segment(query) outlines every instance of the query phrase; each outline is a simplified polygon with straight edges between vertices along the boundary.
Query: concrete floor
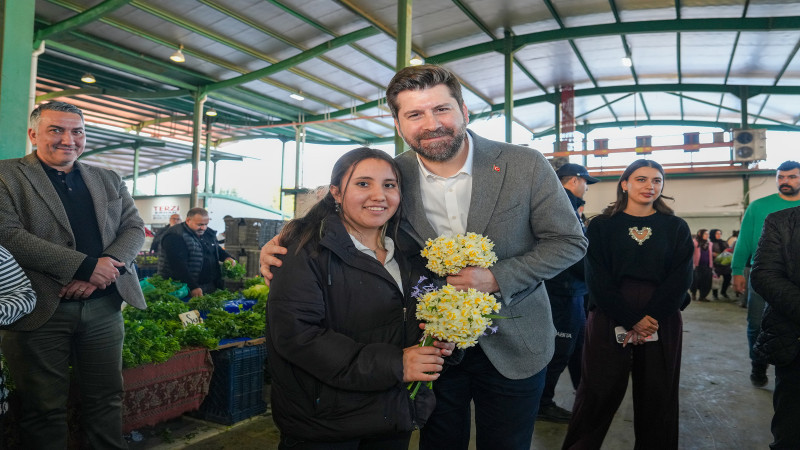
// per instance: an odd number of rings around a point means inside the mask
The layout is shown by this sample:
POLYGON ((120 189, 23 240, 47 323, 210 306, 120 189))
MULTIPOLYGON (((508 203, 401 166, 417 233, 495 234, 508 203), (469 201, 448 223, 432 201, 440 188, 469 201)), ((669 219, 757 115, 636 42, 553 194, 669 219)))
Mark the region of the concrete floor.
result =
MULTIPOLYGON (((750 384, 745 332, 745 310, 734 303, 722 302, 701 303, 695 302, 684 313, 684 342, 681 381, 681 430, 680 449, 765 449, 772 439, 769 429, 772 411, 773 370, 769 371, 769 384, 763 388, 755 388, 750 384)), ((151 449, 238 450, 255 449, 264 450, 277 449, 278 433, 268 413, 229 427, 220 426, 185 418, 145 432, 145 440, 131 445, 132 449, 151 449)), ((632 406, 629 393, 616 415, 602 449, 633 449, 632 406)), ((537 421, 531 449, 559 449, 566 431, 566 425, 537 421)), ((570 408, 575 397, 566 373, 557 387, 556 400, 559 405, 570 408)), ((416 435, 410 448, 417 449, 416 435)))

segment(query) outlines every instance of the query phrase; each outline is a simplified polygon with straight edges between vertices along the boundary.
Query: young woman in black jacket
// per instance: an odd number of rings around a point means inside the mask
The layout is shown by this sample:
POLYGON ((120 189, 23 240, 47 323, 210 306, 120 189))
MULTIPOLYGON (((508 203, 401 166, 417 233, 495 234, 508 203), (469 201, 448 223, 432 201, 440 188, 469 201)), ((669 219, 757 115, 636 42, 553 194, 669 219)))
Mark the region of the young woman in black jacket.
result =
POLYGON ((452 352, 453 344, 437 344, 442 347, 418 347, 421 331, 415 317, 416 301, 409 295, 425 269, 417 248, 405 253, 397 238, 397 223, 400 213, 400 173, 392 158, 382 151, 360 147, 347 153, 334 164, 329 192, 305 217, 291 221, 281 235, 281 245, 288 248, 281 267, 274 267, 268 306, 267 340, 272 378, 272 414, 281 434, 280 449, 407 449, 412 430, 422 426, 436 404, 432 392, 423 386, 413 401, 406 387, 410 381, 436 381, 445 357, 452 352))

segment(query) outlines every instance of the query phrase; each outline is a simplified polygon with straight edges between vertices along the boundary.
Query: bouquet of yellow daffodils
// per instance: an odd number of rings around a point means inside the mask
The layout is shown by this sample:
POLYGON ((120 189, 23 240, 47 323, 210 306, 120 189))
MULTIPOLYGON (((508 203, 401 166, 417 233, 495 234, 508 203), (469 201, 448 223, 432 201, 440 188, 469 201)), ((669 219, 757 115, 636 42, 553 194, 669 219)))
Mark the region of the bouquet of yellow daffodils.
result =
MULTIPOLYGON (((412 291, 412 295, 417 299, 417 307, 416 318, 426 323, 420 346, 429 346, 433 344, 434 339, 455 343, 458 348, 463 349, 475 346, 480 336, 485 335, 487 329, 494 333, 498 327, 492 327, 492 319, 506 318, 498 315, 501 305, 493 295, 470 288, 466 291, 460 291, 448 284, 437 290, 433 284, 422 285, 426 278, 422 277, 412 291)), ((427 269, 441 276, 453 274, 468 266, 490 267, 498 259, 492 250, 494 245, 487 237, 474 233, 452 237, 441 236, 434 240, 428 240, 421 254, 428 259, 427 269)), ((421 382, 413 382, 408 385, 413 400, 420 387, 421 382)), ((428 389, 432 389, 432 382, 427 382, 428 389)))
POLYGON ((442 236, 427 241, 426 246, 421 253, 428 261, 426 267, 434 273, 440 276, 451 275, 457 273, 462 269, 468 266, 473 266, 486 268, 491 267, 498 259, 493 251, 494 243, 486 237, 475 233, 468 233, 464 235, 459 234, 454 237, 450 236, 442 236))
POLYGON ((426 323, 424 336, 455 343, 458 348, 463 349, 475 346, 478 340, 492 324, 492 318, 500 318, 494 314, 499 312, 501 305, 493 295, 475 290, 471 288, 466 291, 457 291, 453 286, 449 284, 438 290, 427 293, 418 299, 416 318, 426 323))

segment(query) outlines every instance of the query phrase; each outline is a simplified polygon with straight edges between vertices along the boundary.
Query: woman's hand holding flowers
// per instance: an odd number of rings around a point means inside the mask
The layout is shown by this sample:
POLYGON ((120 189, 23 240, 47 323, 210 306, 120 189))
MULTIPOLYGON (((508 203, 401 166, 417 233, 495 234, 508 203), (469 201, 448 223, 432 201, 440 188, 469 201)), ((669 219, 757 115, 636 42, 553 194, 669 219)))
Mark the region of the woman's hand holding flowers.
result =
POLYGON ((441 348, 430 346, 421 347, 416 345, 403 349, 403 382, 412 382, 416 381, 429 382, 438 379, 444 362, 441 348))

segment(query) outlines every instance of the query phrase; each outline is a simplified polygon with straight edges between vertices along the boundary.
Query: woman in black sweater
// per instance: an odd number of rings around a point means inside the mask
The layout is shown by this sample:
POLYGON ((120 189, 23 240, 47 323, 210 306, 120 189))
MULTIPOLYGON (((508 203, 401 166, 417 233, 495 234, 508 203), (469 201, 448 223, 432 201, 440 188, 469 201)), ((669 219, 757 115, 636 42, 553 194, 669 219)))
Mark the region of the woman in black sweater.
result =
POLYGON ((663 199, 664 172, 660 164, 646 160, 637 160, 625 169, 617 185, 617 199, 589 224, 587 235, 590 243, 586 258, 586 274, 591 310, 587 319, 581 383, 577 390, 572 419, 563 445, 564 449, 599 449, 615 413, 625 394, 628 378, 632 374, 636 449, 678 449, 678 393, 682 338, 682 321, 680 312, 690 301, 686 290, 691 286, 693 245, 690 231, 685 221, 675 216, 663 199))
POLYGON ((435 405, 432 391, 423 386, 413 401, 406 387, 410 381, 434 381, 442 369, 443 357, 451 354, 454 344, 435 343, 436 347, 418 347, 421 331, 415 318, 415 301, 409 294, 425 268, 417 247, 411 254, 397 241, 396 222, 400 215, 400 173, 393 159, 383 151, 361 148, 345 153, 334 166, 329 191, 304 217, 290 222, 281 234, 281 244, 288 248, 281 267, 274 267, 268 306, 267 340, 272 378, 272 413, 281 434, 279 449, 313 450, 320 449, 407 449, 411 431, 422 426, 435 405))

